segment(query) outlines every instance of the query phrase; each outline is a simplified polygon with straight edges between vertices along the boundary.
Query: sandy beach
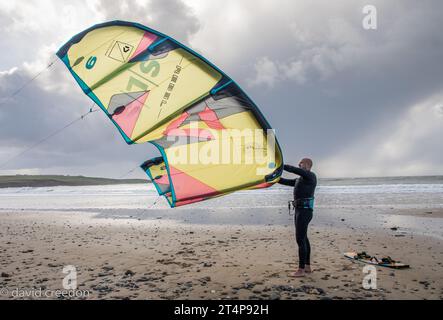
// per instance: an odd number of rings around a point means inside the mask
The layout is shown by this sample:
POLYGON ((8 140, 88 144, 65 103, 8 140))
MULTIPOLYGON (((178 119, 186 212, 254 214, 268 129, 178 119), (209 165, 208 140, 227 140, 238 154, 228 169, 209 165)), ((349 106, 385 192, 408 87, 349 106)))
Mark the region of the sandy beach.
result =
MULTIPOLYGON (((443 299, 443 239, 441 230, 443 211, 437 198, 425 208, 387 206, 379 208, 368 205, 333 206, 322 203, 328 197, 326 192, 320 199, 309 233, 311 243, 314 273, 300 280, 289 276, 296 267, 297 260, 293 221, 285 206, 216 208, 211 209, 198 207, 171 210, 166 208, 146 209, 87 208, 70 210, 31 208, 48 205, 49 199, 26 195, 14 210, 10 205, 13 195, 3 195, 0 213, 1 299, 33 299, 40 298, 59 299, 67 297, 29 297, 17 296, 17 289, 21 292, 43 289, 53 291, 62 289, 63 267, 69 265, 75 266, 77 274, 77 290, 89 291, 86 296, 74 297, 80 299, 443 299), (362 251, 379 256, 389 256, 411 265, 411 269, 399 270, 377 267, 377 289, 363 289, 363 265, 344 258, 342 253, 353 250, 362 251), (426 223, 421 234, 415 228, 426 223)), ((234 195, 238 199, 258 196, 253 193, 234 195)), ((64 197, 64 201, 75 202, 74 198, 64 197)), ((55 194, 54 202, 61 197, 55 194)))

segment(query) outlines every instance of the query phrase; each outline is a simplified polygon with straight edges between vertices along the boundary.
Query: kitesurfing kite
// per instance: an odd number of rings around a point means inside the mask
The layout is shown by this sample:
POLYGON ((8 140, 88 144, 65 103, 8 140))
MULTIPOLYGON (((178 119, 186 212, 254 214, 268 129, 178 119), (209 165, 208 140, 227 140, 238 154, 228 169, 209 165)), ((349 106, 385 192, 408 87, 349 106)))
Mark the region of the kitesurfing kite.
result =
POLYGON ((62 60, 82 89, 105 113, 114 124, 128 144, 150 142, 160 151, 161 156, 147 161, 141 165, 155 186, 159 194, 165 196, 170 206, 175 207, 223 195, 237 190, 269 187, 278 181, 282 173, 283 160, 281 151, 270 126, 255 104, 235 82, 214 65, 197 53, 168 36, 139 24, 122 21, 113 21, 93 26, 73 37, 57 52, 57 56, 62 60), (251 155, 260 154, 251 161, 251 155))

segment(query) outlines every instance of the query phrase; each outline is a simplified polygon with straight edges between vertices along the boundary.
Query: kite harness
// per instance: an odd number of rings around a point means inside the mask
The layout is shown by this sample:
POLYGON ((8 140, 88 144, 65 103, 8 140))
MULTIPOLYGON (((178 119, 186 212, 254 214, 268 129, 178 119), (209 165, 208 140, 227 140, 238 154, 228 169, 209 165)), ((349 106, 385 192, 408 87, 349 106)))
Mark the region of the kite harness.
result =
POLYGON ((291 215, 291 207, 294 211, 297 209, 309 209, 313 210, 314 206, 314 197, 309 197, 311 198, 305 198, 297 199, 293 201, 288 201, 288 207, 289 215, 291 215))

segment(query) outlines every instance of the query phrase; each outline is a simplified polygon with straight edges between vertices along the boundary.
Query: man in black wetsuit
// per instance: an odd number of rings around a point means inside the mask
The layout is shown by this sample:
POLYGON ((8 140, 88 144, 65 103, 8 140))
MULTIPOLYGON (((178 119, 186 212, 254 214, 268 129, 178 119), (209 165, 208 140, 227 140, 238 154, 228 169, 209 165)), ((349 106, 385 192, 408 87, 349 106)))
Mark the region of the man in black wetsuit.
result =
POLYGON ((310 256, 311 250, 309 241, 307 235, 308 225, 313 216, 313 208, 314 194, 317 183, 316 175, 311 171, 312 165, 312 160, 308 158, 304 158, 299 163, 299 168, 288 165, 284 165, 284 170, 301 176, 297 179, 289 179, 281 178, 278 183, 289 186, 294 186, 295 225, 296 235, 296 239, 299 249, 299 270, 291 275, 299 278, 305 276, 305 273, 311 273, 312 271, 310 264, 310 256))

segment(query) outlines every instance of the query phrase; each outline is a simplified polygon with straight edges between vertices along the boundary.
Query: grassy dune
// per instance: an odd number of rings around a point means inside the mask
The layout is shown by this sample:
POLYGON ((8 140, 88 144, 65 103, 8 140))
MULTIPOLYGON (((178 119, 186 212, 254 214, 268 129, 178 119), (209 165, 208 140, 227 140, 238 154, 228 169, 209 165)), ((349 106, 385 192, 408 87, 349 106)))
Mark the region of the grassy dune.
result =
POLYGON ((126 184, 139 183, 145 183, 149 182, 148 180, 138 179, 117 179, 101 178, 78 176, 47 175, 15 175, 11 176, 0 176, 0 188, 19 187, 37 187, 60 186, 75 186, 98 185, 126 184))

